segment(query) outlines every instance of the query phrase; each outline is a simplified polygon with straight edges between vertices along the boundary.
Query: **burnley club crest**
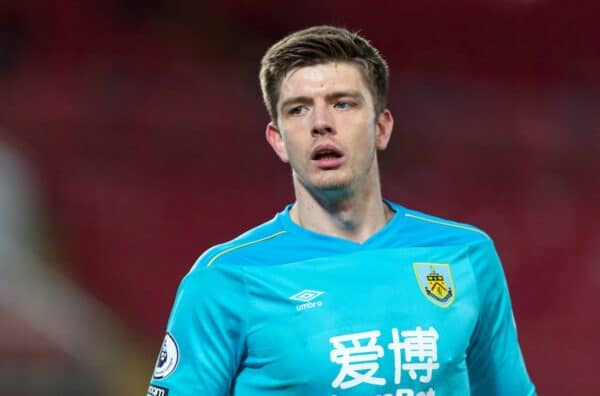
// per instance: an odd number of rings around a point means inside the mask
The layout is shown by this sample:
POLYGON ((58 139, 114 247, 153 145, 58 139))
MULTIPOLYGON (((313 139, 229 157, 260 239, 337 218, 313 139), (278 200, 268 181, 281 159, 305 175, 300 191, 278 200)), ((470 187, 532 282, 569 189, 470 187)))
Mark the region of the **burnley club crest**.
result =
POLYGON ((421 290, 427 299, 436 305, 445 308, 449 307, 454 301, 456 291, 455 290, 450 268, 449 264, 421 263, 414 263, 413 265, 418 283, 421 290))

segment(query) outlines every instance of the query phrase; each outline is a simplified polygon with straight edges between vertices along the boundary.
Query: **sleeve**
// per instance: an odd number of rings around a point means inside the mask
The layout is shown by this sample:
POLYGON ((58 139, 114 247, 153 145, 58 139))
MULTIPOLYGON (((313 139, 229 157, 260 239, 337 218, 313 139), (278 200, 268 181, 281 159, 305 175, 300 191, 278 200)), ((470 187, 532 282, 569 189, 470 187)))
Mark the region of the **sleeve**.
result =
POLYGON ((238 368, 244 346, 243 313, 247 302, 243 273, 233 267, 220 267, 216 264, 208 268, 197 266, 184 278, 179 287, 167 326, 167 332, 160 351, 147 396, 227 396, 238 368))
POLYGON ((475 276, 477 292, 479 299, 479 310, 478 321, 472 335, 467 353, 467 362, 471 392, 472 396, 514 395, 519 396, 528 396, 536 394, 535 388, 528 375, 518 342, 516 328, 506 281, 500 261, 491 239, 473 246, 469 255, 475 276))

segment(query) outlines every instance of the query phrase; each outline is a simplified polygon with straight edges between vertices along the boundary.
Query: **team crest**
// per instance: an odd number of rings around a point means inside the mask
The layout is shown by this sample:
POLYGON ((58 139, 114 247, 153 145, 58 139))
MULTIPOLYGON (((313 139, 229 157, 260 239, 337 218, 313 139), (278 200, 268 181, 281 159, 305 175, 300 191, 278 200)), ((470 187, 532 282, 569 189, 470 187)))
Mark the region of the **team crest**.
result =
POLYGON ((453 303, 456 293, 449 264, 421 263, 414 263, 413 265, 418 283, 421 290, 427 298, 429 300, 436 305, 445 308, 449 307, 453 303))

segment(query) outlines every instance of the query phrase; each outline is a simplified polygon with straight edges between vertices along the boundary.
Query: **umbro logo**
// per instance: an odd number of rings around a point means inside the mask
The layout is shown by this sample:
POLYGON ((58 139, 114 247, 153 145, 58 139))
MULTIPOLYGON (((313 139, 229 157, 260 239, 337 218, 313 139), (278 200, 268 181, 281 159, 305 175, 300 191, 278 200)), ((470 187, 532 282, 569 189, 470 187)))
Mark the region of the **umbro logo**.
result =
POLYGON ((321 291, 309 290, 304 290, 300 292, 290 297, 288 297, 292 300, 303 302, 308 302, 324 294, 325 293, 321 291))
POLYGON ((288 297, 292 300, 304 303, 296 306, 297 311, 300 311, 308 309, 317 308, 323 306, 323 301, 312 301, 324 294, 324 291, 309 290, 307 289, 288 297))

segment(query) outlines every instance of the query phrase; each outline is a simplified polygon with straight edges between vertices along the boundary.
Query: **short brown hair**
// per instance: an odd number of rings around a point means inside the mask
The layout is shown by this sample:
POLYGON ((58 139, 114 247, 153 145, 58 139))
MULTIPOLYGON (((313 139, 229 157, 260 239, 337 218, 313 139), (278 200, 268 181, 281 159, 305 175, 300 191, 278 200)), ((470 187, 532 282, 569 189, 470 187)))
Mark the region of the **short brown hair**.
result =
POLYGON ((324 25, 312 27, 292 33, 273 45, 262 58, 259 76, 263 99, 273 123, 277 121, 277 105, 282 80, 292 69, 335 61, 347 62, 357 64, 373 96, 375 111, 378 116, 386 107, 389 71, 386 63, 377 50, 363 37, 356 32, 351 32, 344 28, 324 25))

